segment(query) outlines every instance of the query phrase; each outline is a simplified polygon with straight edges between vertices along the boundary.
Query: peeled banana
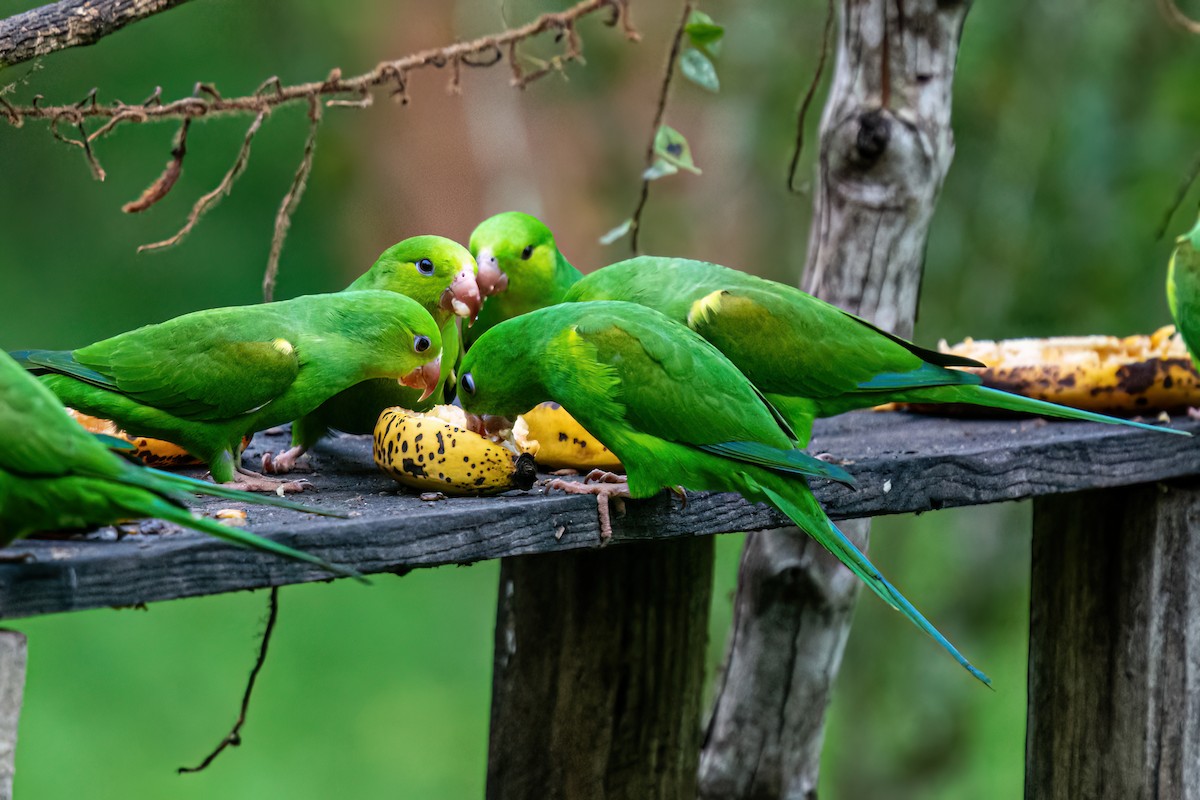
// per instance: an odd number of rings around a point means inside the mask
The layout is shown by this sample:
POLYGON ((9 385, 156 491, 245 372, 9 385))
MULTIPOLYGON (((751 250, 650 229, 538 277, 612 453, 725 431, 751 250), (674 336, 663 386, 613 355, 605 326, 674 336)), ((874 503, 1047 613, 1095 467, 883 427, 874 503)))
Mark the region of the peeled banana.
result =
POLYGON ((377 465, 402 485, 425 491, 435 491, 450 495, 490 495, 513 489, 530 489, 536 479, 536 466, 531 455, 516 453, 504 445, 489 440, 469 429, 465 413, 460 407, 442 405, 422 414, 398 407, 386 408, 381 414, 374 430, 373 456, 377 465))
POLYGON ((621 463, 612 452, 587 431, 564 409, 557 403, 547 402, 539 405, 517 419, 512 432, 516 444, 523 452, 531 454, 538 464, 549 469, 571 468, 581 470, 590 469, 621 470, 621 463))
POLYGON ((1150 334, 1125 337, 1091 336, 989 341, 966 340, 950 347, 941 341, 939 350, 973 358, 990 365, 985 369, 970 370, 981 375, 986 386, 1094 412, 1117 414, 1177 412, 1200 404, 1200 380, 1185 346, 1172 325, 1150 334))

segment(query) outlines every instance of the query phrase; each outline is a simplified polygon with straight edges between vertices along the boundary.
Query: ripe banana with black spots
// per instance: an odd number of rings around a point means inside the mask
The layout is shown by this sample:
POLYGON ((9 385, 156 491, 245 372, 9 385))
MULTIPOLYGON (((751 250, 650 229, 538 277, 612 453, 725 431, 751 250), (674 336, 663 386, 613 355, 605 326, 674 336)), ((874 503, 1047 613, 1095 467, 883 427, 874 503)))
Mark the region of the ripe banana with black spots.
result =
POLYGON ((442 405, 422 414, 398 407, 384 409, 375 427, 373 453, 376 464, 400 484, 424 491, 435 491, 450 495, 491 495, 514 489, 530 489, 536 479, 536 466, 531 455, 516 453, 508 447, 489 440, 469 429, 465 413, 460 407, 442 405))
MULTIPOLYGON (((986 386, 1080 409, 1109 414, 1137 414, 1176 413, 1200 404, 1200 377, 1195 370, 1184 343, 1172 326, 1166 326, 1149 335, 1061 337, 988 341, 968 339, 951 347, 941 341, 939 350, 973 358, 989 365, 986 369, 969 369, 981 375, 986 386)), ((970 406, 963 409, 971 413, 989 413, 987 408, 970 406)), ((928 406, 928 410, 945 413, 944 406, 928 406)), ((917 410, 926 410, 926 406, 913 406, 917 410)))

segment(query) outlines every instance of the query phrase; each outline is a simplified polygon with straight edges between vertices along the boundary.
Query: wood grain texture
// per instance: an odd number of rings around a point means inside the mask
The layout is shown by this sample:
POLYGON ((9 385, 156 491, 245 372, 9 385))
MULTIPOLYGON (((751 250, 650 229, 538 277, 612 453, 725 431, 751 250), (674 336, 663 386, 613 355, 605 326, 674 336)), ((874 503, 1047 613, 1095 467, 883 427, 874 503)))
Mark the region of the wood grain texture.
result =
POLYGON ((25 635, 17 631, 0 629, 0 800, 11 800, 13 796, 13 782, 15 770, 15 757, 19 718, 22 706, 27 662, 27 643, 25 635))
POLYGON ((1046 498, 1035 502, 1033 543, 1026 774, 1026 797, 1050 800, 1159 800, 1200 797, 1200 569, 1200 485, 1193 480, 1184 485, 1155 485, 1046 498))
MULTIPOLYGON (((1087 423, 990 420, 954 420, 899 413, 857 412, 818 423, 812 451, 834 453, 859 480, 858 490, 815 481, 812 488, 832 516, 837 519, 911 512, 1142 483, 1196 474, 1199 469, 1196 440, 1087 423)), ((311 480, 322 491, 304 494, 303 502, 356 515, 348 519, 317 518, 276 509, 247 507, 252 530, 370 573, 401 572, 414 568, 526 554, 600 548, 595 501, 592 497, 516 493, 494 498, 459 498, 429 503, 405 493, 373 465, 367 438, 345 437, 317 447, 318 472, 311 480)), ((116 542, 87 539, 19 541, 5 550, 6 556, 29 555, 25 563, 0 563, 0 619, 160 600, 326 579, 325 573, 303 565, 233 547, 190 530, 128 537, 116 542)), ((626 514, 614 516, 614 544, 773 528, 786 522, 776 511, 733 495, 689 493, 686 507, 669 495, 626 503, 626 514)), ((257 436, 249 451, 250 464, 267 446, 277 451, 287 433, 275 437, 257 436)), ((210 499, 198 502, 197 509, 210 511, 239 504, 210 499)), ((1178 427, 1200 432, 1200 422, 1184 421, 1178 427)))
MULTIPOLYGON (((802 288, 899 336, 911 336, 916 317, 929 224, 955 149, 950 122, 953 79, 959 41, 969 3, 952 0, 841 0, 837 60, 822 118, 814 210, 802 288)), ((739 574, 739 599, 724 672, 740 677, 725 683, 714 709, 702 759, 701 796, 705 798, 806 798, 815 797, 827 702, 840 662, 860 582, 844 580, 844 568, 832 561, 810 557, 811 542, 794 527, 760 533, 748 540, 739 574), (786 665, 763 657, 762 648, 791 642, 794 657, 786 665), (782 595, 793 597, 791 605, 773 602, 782 595), (794 594, 804 585, 821 589, 794 594), (760 711, 773 708, 779 712, 765 716, 760 711)), ((864 550, 869 536, 869 521, 846 526, 844 532, 864 550)))
POLYGON ((187 0, 63 0, 40 7, 0 20, 0 66, 10 66, 69 47, 89 45, 131 23, 181 4, 187 0))
POLYGON ((541 555, 507 558, 502 562, 496 635, 487 796, 490 800, 689 800, 695 799, 704 658, 711 593, 713 548, 711 536, 555 556, 541 555))

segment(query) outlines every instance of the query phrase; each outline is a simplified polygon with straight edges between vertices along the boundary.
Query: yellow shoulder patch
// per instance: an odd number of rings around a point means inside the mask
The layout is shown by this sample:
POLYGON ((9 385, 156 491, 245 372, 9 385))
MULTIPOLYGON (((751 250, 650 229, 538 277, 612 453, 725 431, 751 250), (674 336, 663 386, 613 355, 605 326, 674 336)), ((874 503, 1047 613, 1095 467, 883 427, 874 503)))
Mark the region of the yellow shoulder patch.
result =
POLYGON ((693 328, 698 324, 709 321, 710 317, 719 310, 722 300, 730 293, 726 290, 717 290, 694 302, 688 312, 687 321, 688 327, 693 328))
POLYGON ((281 338, 276 338, 271 343, 273 348, 286 355, 291 355, 294 351, 294 347, 288 340, 281 338))

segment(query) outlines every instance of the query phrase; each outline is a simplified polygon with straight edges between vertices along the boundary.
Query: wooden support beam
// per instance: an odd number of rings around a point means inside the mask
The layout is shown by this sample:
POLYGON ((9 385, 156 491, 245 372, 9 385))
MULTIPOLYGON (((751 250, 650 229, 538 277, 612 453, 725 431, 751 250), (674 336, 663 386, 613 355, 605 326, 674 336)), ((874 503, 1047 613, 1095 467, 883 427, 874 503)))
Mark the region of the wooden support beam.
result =
POLYGON ((1041 800, 1151 800, 1200 797, 1200 568, 1200 486, 1194 482, 1137 486, 1118 490, 1084 492, 1035 500, 1033 541, 1026 775, 1026 797, 1041 800))
POLYGON ((0 800, 11 800, 13 796, 13 786, 18 723, 23 700, 27 658, 27 643, 25 635, 17 631, 0 629, 0 800))
POLYGON ((496 634, 487 795, 488 800, 695 800, 704 658, 711 593, 713 544, 711 536, 589 552, 509 558, 502 561, 496 634))

